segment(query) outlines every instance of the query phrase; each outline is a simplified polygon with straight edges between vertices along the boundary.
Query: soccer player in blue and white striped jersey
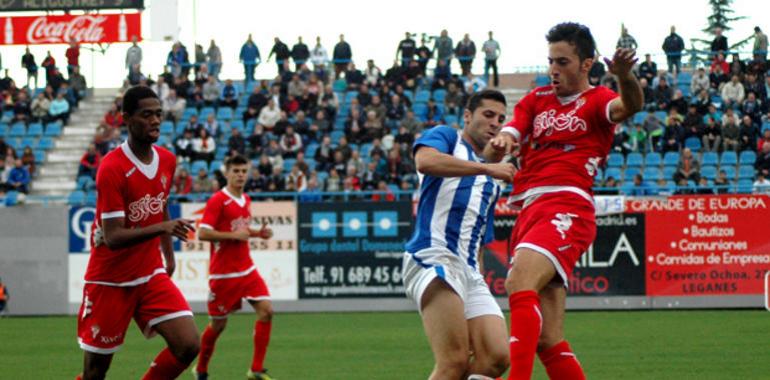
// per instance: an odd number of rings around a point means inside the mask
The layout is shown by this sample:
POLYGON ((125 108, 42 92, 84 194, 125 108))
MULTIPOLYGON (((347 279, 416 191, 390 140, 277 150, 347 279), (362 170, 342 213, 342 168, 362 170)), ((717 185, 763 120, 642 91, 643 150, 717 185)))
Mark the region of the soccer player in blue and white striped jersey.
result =
POLYGON ((500 376, 508 367, 507 332, 502 312, 492 295, 480 271, 479 252, 481 247, 492 239, 494 207, 501 190, 496 180, 511 182, 516 169, 512 163, 487 163, 481 155, 488 142, 498 134, 505 119, 506 100, 499 91, 485 90, 471 95, 463 115, 466 128, 460 131, 446 126, 438 126, 426 131, 414 144, 415 159, 420 181, 419 200, 416 226, 412 239, 407 243, 402 272, 407 295, 417 302, 436 363, 430 379, 466 379, 469 375, 500 376))

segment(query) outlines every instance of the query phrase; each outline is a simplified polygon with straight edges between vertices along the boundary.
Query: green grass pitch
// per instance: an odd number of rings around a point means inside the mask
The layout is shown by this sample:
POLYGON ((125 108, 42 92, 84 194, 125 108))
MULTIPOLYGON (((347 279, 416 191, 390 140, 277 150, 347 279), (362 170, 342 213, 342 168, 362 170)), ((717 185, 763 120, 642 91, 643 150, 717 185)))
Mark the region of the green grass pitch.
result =
MULTIPOLYGON (((566 324, 568 338, 582 363, 589 379, 770 379, 770 313, 762 311, 623 311, 619 312, 568 312, 566 324)), ((432 357, 416 313, 314 313, 310 314, 279 314, 275 316, 271 342, 266 361, 272 375, 281 380, 312 379, 426 379, 432 367, 432 357)), ((72 379, 82 368, 82 354, 75 341, 76 317, 48 317, 44 318, 0 318, 0 379, 72 379)), ((254 315, 240 314, 231 318, 227 329, 217 342, 217 349, 210 365, 211 379, 243 379, 250 361, 252 349, 251 337, 254 315)), ((159 337, 148 341, 141 337, 136 326, 131 325, 124 347, 115 355, 108 379, 138 379, 164 343, 159 337)), ((535 379, 546 379, 542 366, 536 364, 535 379)), ((200 315, 195 318, 200 328, 207 322, 207 317, 200 315)), ((188 372, 180 378, 193 378, 188 372)))

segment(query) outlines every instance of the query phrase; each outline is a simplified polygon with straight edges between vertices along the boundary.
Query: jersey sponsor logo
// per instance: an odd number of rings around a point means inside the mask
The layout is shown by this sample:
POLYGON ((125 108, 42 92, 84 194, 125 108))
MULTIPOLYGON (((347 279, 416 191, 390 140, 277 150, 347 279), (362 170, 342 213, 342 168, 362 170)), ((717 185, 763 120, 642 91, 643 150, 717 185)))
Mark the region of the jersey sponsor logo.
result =
POLYGON ((578 110, 585 104, 585 98, 580 98, 576 103, 575 108, 567 113, 555 114, 558 112, 554 109, 550 109, 542 112, 536 116, 533 123, 534 127, 533 133, 534 139, 543 136, 549 136, 556 132, 562 131, 575 132, 579 130, 583 131, 587 131, 587 123, 581 118, 575 115, 578 110))
POLYGON ((161 183, 164 189, 165 188, 167 187, 168 179, 166 175, 164 174, 163 174, 160 179, 161 183))
POLYGON ((546 96, 551 95, 553 94, 553 90, 548 90, 544 91, 540 91, 536 92, 536 96, 546 96))
POLYGON ((247 217, 238 217, 240 218, 236 218, 231 221, 231 231, 237 231, 243 229, 248 229, 250 225, 250 222, 251 218, 247 217))
POLYGON ((150 216, 162 212, 165 199, 164 200, 165 192, 161 192, 156 196, 151 196, 148 194, 136 201, 130 203, 128 207, 129 213, 128 217, 131 222, 138 222, 146 219, 150 216))
POLYGON ((566 232, 571 228, 572 224, 572 218, 576 218, 579 216, 571 213, 557 213, 551 223, 555 226, 557 230, 561 235, 562 239, 566 239, 566 232))

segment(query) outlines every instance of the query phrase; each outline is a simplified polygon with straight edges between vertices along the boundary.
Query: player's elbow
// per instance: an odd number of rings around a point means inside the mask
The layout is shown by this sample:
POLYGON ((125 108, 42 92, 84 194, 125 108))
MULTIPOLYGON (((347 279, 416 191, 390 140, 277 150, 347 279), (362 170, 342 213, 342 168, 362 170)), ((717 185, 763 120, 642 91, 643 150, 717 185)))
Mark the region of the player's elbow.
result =
POLYGON ((210 241, 213 239, 209 230, 205 228, 200 228, 198 231, 198 239, 202 241, 210 241))

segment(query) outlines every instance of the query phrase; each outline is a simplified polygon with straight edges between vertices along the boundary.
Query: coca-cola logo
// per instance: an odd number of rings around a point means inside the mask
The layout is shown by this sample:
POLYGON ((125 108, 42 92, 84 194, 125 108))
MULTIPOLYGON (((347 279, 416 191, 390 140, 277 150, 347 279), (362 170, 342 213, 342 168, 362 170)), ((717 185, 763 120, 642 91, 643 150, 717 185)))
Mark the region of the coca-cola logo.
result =
POLYGON ((107 19, 107 16, 93 15, 82 15, 66 21, 50 22, 47 17, 39 17, 33 21, 27 31, 27 39, 29 43, 67 43, 71 41, 86 42, 100 42, 105 36, 103 25, 107 19))
POLYGON ((162 213, 165 200, 165 195, 163 191, 156 196, 154 197, 148 194, 136 201, 130 203, 128 207, 129 213, 128 217, 131 222, 137 222, 142 221, 153 215, 162 213))
POLYGON ((567 113, 556 115, 556 110, 553 109, 545 111, 537 115, 534 120, 534 128, 533 135, 535 139, 541 136, 548 136, 552 135, 554 131, 565 131, 574 132, 579 130, 586 131, 587 129, 587 125, 585 121, 579 117, 575 115, 577 108, 567 113))

